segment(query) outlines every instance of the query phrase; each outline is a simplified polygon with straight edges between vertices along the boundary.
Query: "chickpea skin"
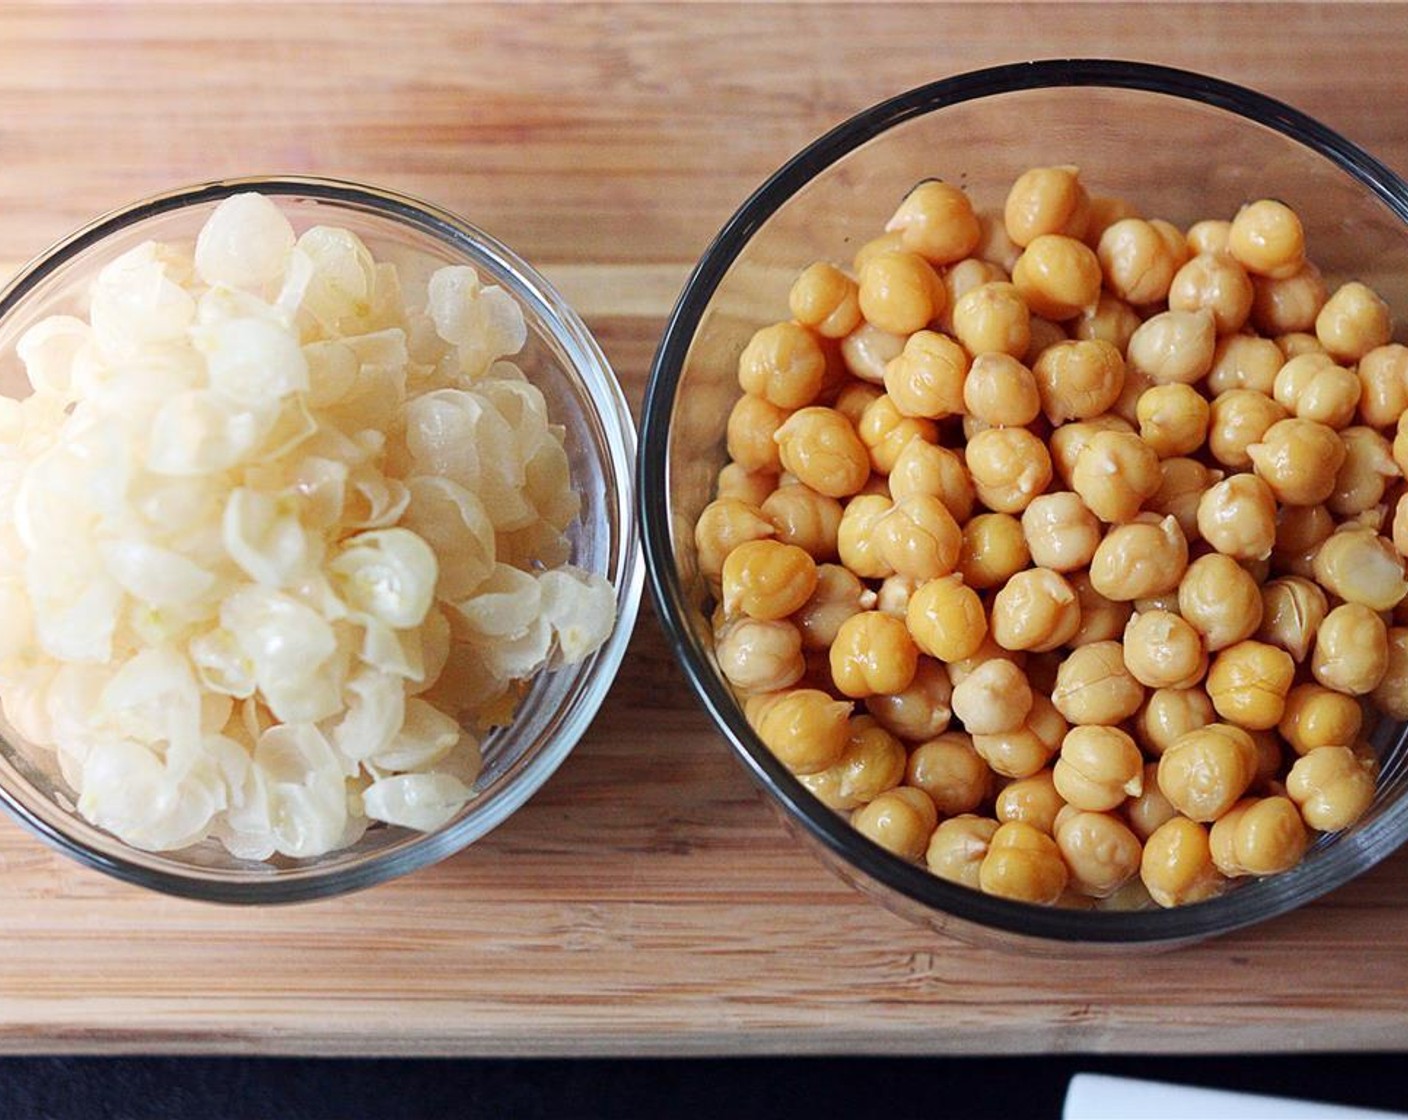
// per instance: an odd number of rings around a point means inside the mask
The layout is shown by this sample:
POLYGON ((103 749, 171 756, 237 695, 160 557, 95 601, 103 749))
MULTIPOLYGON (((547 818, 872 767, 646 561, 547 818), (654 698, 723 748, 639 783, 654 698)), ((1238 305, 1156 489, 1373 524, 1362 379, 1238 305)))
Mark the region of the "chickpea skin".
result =
POLYGON ((857 283, 833 265, 819 261, 809 266, 798 276, 789 292, 789 309, 796 321, 826 338, 839 340, 854 331, 861 323, 857 283))
POLYGON ((1098 520, 1076 493, 1063 491, 1036 497, 1022 514, 1021 525, 1032 560, 1040 566, 1059 572, 1070 572, 1088 566, 1101 540, 1101 528, 1098 520))
POLYGON ((1274 580, 1262 587, 1263 615, 1256 637, 1260 640, 1286 650, 1298 664, 1304 661, 1330 608, 1325 593, 1318 585, 1303 577, 1289 576, 1274 580))
POLYGON ((1052 423, 1093 418, 1107 412, 1120 396, 1125 381, 1125 362, 1118 349, 1110 343, 1099 340, 1071 340, 1053 344, 1044 350, 1032 367, 1043 411, 1052 423))
POLYGON ((1019 289, 1012 283, 1003 279, 989 281, 972 288, 955 301, 952 310, 952 329, 954 335, 967 351, 975 355, 997 353, 1020 359, 1026 354, 1031 342, 1031 312, 1019 289))
POLYGON ((998 822, 1022 821, 1049 835, 1054 832, 1056 816, 1066 804, 1056 790, 1051 770, 1046 767, 1026 777, 1010 781, 996 797, 994 811, 998 822))
POLYGON ((792 773, 800 775, 816 773, 834 765, 842 757, 851 736, 849 720, 853 707, 852 703, 836 700, 825 692, 813 689, 796 689, 785 693, 760 708, 755 721, 757 733, 767 747, 792 773))
POLYGON ((1390 442, 1370 426, 1355 426, 1344 429, 1340 434, 1345 450, 1344 460, 1336 476, 1334 489, 1327 502, 1330 511, 1342 518, 1353 517, 1372 510, 1382 502, 1390 482, 1401 477, 1402 471, 1394 459, 1390 442))
POLYGON ((1293 687, 1287 696, 1284 713, 1278 727, 1281 737, 1299 756, 1319 747, 1332 746, 1352 747, 1360 735, 1363 721, 1363 713, 1359 703, 1352 697, 1312 682, 1304 682, 1293 687))
MULTIPOLYGON (((884 331, 869 323, 862 323, 841 340, 841 355, 844 366, 853 376, 866 384, 882 385, 886 365, 902 352, 908 335, 884 331)), ((851 416, 852 423, 856 423, 856 418, 851 416)))
POLYGON ((983 352, 973 360, 963 387, 963 405, 970 415, 993 426, 1025 426, 1035 420, 1040 410, 1040 396, 1033 372, 1015 358, 1003 353, 983 352))
POLYGON ((1260 560, 1270 556, 1274 546, 1276 531, 1276 502, 1272 487, 1257 474, 1236 474, 1215 484, 1205 492, 1198 505, 1197 521, 1201 538, 1219 552, 1240 560, 1260 560))
POLYGON ((1210 406, 1207 400, 1188 384, 1175 384, 1152 386, 1140 394, 1136 408, 1141 438, 1153 449, 1160 459, 1188 455, 1197 450, 1205 441, 1210 421, 1210 406))
POLYGON ((1041 439, 1023 427, 991 429, 978 433, 969 441, 966 451, 966 461, 978 499, 994 512, 1019 513, 1050 484, 1052 473, 1051 457, 1041 439))
POLYGON ((885 388, 897 411, 904 416, 936 419, 964 413, 964 386, 969 367, 969 355, 960 345, 945 335, 929 330, 920 330, 910 336, 900 354, 886 365, 884 376, 885 388))
POLYGON ((1175 816, 1156 830, 1145 842, 1140 869, 1141 879, 1156 904, 1166 908, 1207 900, 1218 896, 1226 889, 1227 881, 1213 864, 1207 830, 1203 825, 1185 817, 1175 816))
POLYGON ((1188 568, 1188 545, 1177 521, 1171 516, 1141 515, 1138 519, 1112 528, 1098 546, 1089 569, 1090 582, 1095 591, 1109 600, 1125 602, 1156 597, 1174 591, 1188 568))
POLYGON ((727 623, 716 637, 715 653, 720 669, 732 685, 745 692, 773 692, 788 688, 800 680, 805 670, 800 631, 789 621, 762 621, 742 616, 727 623))
POLYGON ((1288 505, 1317 505, 1326 501, 1334 492, 1336 478, 1346 456, 1344 443, 1333 429, 1315 421, 1292 417, 1273 424, 1259 442, 1248 446, 1247 451, 1257 476, 1268 484, 1276 500, 1288 505))
POLYGON ((1273 645, 1252 640, 1245 640, 1224 649, 1217 654, 1208 671, 1206 689, 1216 710, 1223 720, 1249 730, 1262 730, 1275 727, 1284 713, 1285 700, 1295 674, 1295 664, 1289 653, 1273 645))
POLYGON ((1029 565, 1030 556, 1021 522, 1009 514, 988 513, 974 516, 963 527, 958 569, 967 585, 979 590, 1000 587, 1011 577, 1029 565))
POLYGON ((1138 873, 1142 854, 1142 845, 1132 830, 1117 817, 1107 813, 1079 811, 1065 817, 1055 828, 1054 838, 1070 872, 1070 887, 1080 893, 1095 898, 1108 898, 1138 873))
POLYGON ((1205 648, 1210 652, 1216 652, 1252 636, 1261 624, 1264 605, 1261 590, 1256 581, 1236 560, 1220 553, 1212 553, 1198 558, 1190 564, 1178 588, 1177 599, 1179 612, 1202 637, 1205 648))
POLYGON ((1044 695, 1034 694, 1032 707, 1022 726, 1014 730, 990 734, 975 734, 972 738, 974 748, 996 774, 1021 780, 1040 772, 1059 749, 1068 728, 1067 722, 1044 695))
POLYGON ((955 685, 952 695, 952 710, 971 735, 995 734, 1016 730, 1023 725, 1032 707, 1033 697, 1025 673, 1012 662, 999 657, 980 665, 955 685))
POLYGON ((975 751, 970 737, 962 732, 950 731, 917 746, 910 752, 905 773, 905 784, 923 790, 931 797, 941 817, 950 817, 975 811, 988 797, 992 774, 983 758, 975 751))
POLYGON ((776 432, 775 439, 778 444, 781 466, 814 491, 836 499, 856 494, 865 485, 870 473, 870 454, 849 421, 835 410, 822 407, 808 407, 795 412, 776 432))
POLYGON ((1245 798, 1211 826, 1209 838, 1213 860, 1219 871, 1230 878, 1249 875, 1264 876, 1287 871, 1299 864, 1309 846, 1310 838, 1297 808, 1288 797, 1245 798))
POLYGON ((1132 675, 1125 664, 1121 644, 1116 641, 1099 641, 1077 647, 1061 665, 1051 699, 1060 714, 1072 724, 1113 726, 1135 714, 1144 698, 1145 689, 1132 675))
POLYGON ((1051 837, 1024 823, 1015 821, 1001 824, 991 838, 979 872, 979 887, 986 893, 1021 901, 1043 904, 1055 903, 1067 886, 1068 870, 1055 842, 1051 837))
POLYGON ((891 494, 896 501, 915 494, 933 494, 941 500, 960 525, 969 519, 975 499, 973 487, 963 460, 957 452, 920 440, 911 440, 896 458, 888 477, 891 494))
POLYGON ((726 425, 726 446, 730 458, 746 471, 776 472, 782 467, 775 435, 788 418, 789 413, 760 396, 745 394, 736 402, 731 411, 726 425))
POLYGON ((965 814, 942 821, 933 833, 925 855, 926 864, 931 872, 939 877, 975 890, 980 889, 980 868, 999 825, 996 820, 965 814))
POLYGON ((1057 790, 1070 806, 1083 810, 1101 812, 1116 808, 1128 797, 1141 795, 1143 784, 1143 759, 1135 742, 1127 733, 1110 726, 1077 726, 1068 731, 1053 769, 1053 779, 1057 790))
POLYGON ((837 688, 845 695, 856 699, 901 691, 911 684, 917 668, 918 652, 903 620, 879 611, 863 611, 842 622, 829 652, 831 674, 837 688))
POLYGON ((783 619, 802 607, 817 588, 816 562, 804 550, 769 539, 745 541, 730 552, 724 562, 722 570, 723 605, 728 616, 740 613, 762 620, 783 619))
POLYGON ((979 245, 981 232, 979 220, 966 193, 952 184, 936 180, 927 180, 915 185, 885 226, 887 233, 899 232, 901 248, 919 255, 934 265, 943 265, 962 260, 972 254, 979 245))
POLYGON ((1199 682, 1207 668, 1208 662, 1199 633, 1178 614, 1160 610, 1149 610, 1135 615, 1124 632, 1124 657, 1127 668, 1137 681, 1149 688, 1189 688, 1199 682))
POLYGON ((1130 521, 1138 512, 1144 501, 1155 493, 1162 480, 1158 457, 1152 448, 1136 435, 1117 432, 1099 432, 1077 455, 1070 485, 1090 510, 1103 521, 1114 523, 1130 521))
POLYGON ((1168 304, 1171 311, 1207 310, 1212 314, 1218 335, 1233 334, 1239 330, 1249 317, 1254 296, 1252 283, 1245 269, 1231 255, 1218 253, 1196 255, 1178 270, 1171 283, 1168 294, 1168 304))
POLYGON ((1375 611, 1390 611, 1408 594, 1408 582, 1404 578, 1404 560, 1390 542, 1370 529, 1345 528, 1333 534, 1321 545, 1314 558, 1313 571, 1316 579, 1325 590, 1349 602, 1362 604, 1375 611))
POLYGON ((821 389, 826 373, 826 358, 815 335, 798 323, 784 322, 762 328, 756 332, 740 356, 738 370, 739 382, 745 392, 764 398, 779 408, 793 410, 812 404, 821 389))
POLYGON ((1178 261, 1167 242, 1149 222, 1136 218, 1128 218, 1110 225, 1101 236, 1097 251, 1107 288, 1118 297, 1135 305, 1156 304, 1165 299, 1174 276, 1182 262, 1178 261))
POLYGON ((1214 352, 1212 365, 1207 374, 1206 389, 1214 398, 1230 390, 1254 390, 1268 397, 1272 394, 1276 375, 1286 360, 1277 344, 1270 339, 1250 335, 1236 334, 1218 339, 1214 352))
POLYGON ((1212 703, 1205 690, 1198 687, 1184 688, 1160 688, 1150 693, 1136 715, 1135 724, 1136 737, 1147 754, 1158 758, 1183 734, 1207 726, 1215 721, 1216 717, 1212 703))
POLYGON ((1306 825, 1321 831, 1332 832, 1347 828, 1361 817, 1371 804, 1375 793, 1375 781, 1370 772, 1349 748, 1328 746, 1312 750, 1295 762, 1286 780, 1287 794, 1299 809, 1306 825))
POLYGON ((923 857, 938 822, 938 815, 931 799, 921 790, 902 785, 881 794, 853 814, 850 822, 859 833, 902 859, 915 863, 923 857))
POLYGON ((1031 168, 1016 179, 1009 190, 1004 209, 1004 225, 1008 236, 1017 246, 1026 247, 1040 235, 1059 234, 1075 238, 1085 236, 1090 216, 1091 201, 1079 179, 1079 170, 1071 166, 1031 168))
POLYGON ((800 634, 802 649, 808 652, 823 651, 830 648, 842 623, 872 605, 874 596, 848 568, 837 564, 819 564, 817 568, 817 585, 811 597, 790 617, 800 634))
POLYGON ((1004 648, 1014 650, 1050 651, 1064 645, 1075 633, 1080 623, 1079 601, 1069 583, 1057 572, 1044 568, 1031 568, 1014 574, 993 599, 990 624, 993 637, 1004 648))
POLYGON ((1102 277, 1099 259, 1090 248, 1074 238, 1058 234, 1044 234, 1032 239, 1016 262, 1012 274, 1012 281, 1033 313, 1044 318, 1059 321, 1073 318, 1083 310, 1096 305, 1101 289, 1102 277))
POLYGON ((835 559, 837 535, 843 511, 839 502, 798 483, 781 486, 764 500, 760 509, 777 529, 776 540, 802 548, 820 562, 835 559))
POLYGON ((906 612, 906 624, 916 644, 922 652, 946 662, 962 661, 978 650, 987 634, 987 622, 982 603, 975 591, 963 583, 961 577, 949 576, 925 582, 911 597, 906 612))
POLYGON ((1315 679, 1324 686, 1352 695, 1369 694, 1379 685, 1387 671, 1389 655, 1387 627, 1379 615, 1361 603, 1343 603, 1326 614, 1317 634, 1311 664, 1315 679))
POLYGON ((943 664, 931 658, 921 657, 918 661, 914 677, 907 688, 891 693, 870 696, 865 701, 866 709, 878 724, 906 742, 920 742, 938 737, 948 730, 952 714, 951 703, 952 685, 943 664))
POLYGON ((1226 724, 1215 723, 1185 734, 1166 750, 1159 760, 1158 781, 1162 793, 1183 816, 1197 822, 1211 822, 1221 816, 1243 796, 1255 776, 1257 753, 1251 736, 1241 728, 1226 724))
POLYGON ((1394 426, 1408 409, 1408 346, 1396 342, 1371 349, 1358 360, 1356 371, 1362 389, 1359 404, 1359 413, 1364 424, 1378 428, 1394 426))
POLYGON ((1291 208, 1276 200, 1262 199, 1243 206, 1232 221, 1228 234, 1228 251, 1251 274, 1276 278, 1285 278, 1294 275, 1304 264, 1305 237, 1300 219, 1291 208))
POLYGON ((919 494, 907 497, 897 502, 876 521, 873 532, 877 547, 886 564, 896 572, 917 580, 934 579, 951 573, 957 565, 962 541, 962 530, 942 502, 932 495, 919 494))
POLYGON ((944 311, 947 294, 937 273, 923 257, 913 252, 891 250, 879 252, 867 259, 859 273, 858 303, 865 320, 879 329, 893 334, 908 335, 925 328, 944 311))
POLYGON ((1355 281, 1344 284, 1331 295, 1316 317, 1315 324, 1316 337, 1331 355, 1339 361, 1355 362, 1374 349, 1391 342, 1393 330, 1391 314, 1387 304, 1367 285, 1355 281))
POLYGON ((1204 378, 1211 368, 1216 348, 1216 322, 1210 310, 1170 310, 1153 315, 1137 328, 1129 340, 1126 357, 1129 369, 1145 377, 1153 384, 1193 384, 1204 378))

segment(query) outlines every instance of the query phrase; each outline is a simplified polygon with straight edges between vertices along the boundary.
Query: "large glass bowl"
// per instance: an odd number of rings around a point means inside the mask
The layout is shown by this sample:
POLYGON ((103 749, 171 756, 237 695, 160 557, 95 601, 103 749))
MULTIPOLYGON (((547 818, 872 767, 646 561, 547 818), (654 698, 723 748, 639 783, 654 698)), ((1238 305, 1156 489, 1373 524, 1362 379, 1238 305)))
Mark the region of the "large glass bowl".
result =
POLYGON ((1322 839, 1294 872, 1246 883, 1216 900, 1165 911, 1097 912, 1042 908, 992 897, 948 883, 887 853, 826 808, 778 763, 752 732, 713 658, 704 584, 697 571, 692 528, 725 459, 724 426, 735 398, 737 357, 755 329, 786 314, 788 288, 800 269, 817 259, 843 262, 876 233, 916 181, 935 177, 961 184, 980 205, 1000 207, 1012 180, 1032 165, 1076 164, 1094 191, 1128 197, 1145 213, 1186 225, 1205 216, 1229 216, 1245 201, 1266 196, 1283 199, 1301 213, 1311 253, 1333 286, 1352 277, 1370 283, 1408 322, 1408 188, 1398 176, 1338 134, 1279 102, 1225 82, 1167 68, 1112 61, 1045 61, 984 70, 928 84, 868 109, 823 136, 783 166, 732 217, 700 260, 674 310, 657 353, 644 411, 639 478, 647 566, 660 616, 696 693, 747 770, 797 833, 839 874, 898 913, 946 933, 1043 949, 1167 944, 1195 940, 1272 917, 1318 897, 1382 860, 1408 837, 1407 754, 1398 725, 1383 727, 1374 741, 1383 761, 1379 792, 1369 813, 1352 830, 1322 839))
POLYGON ((15 352, 16 340, 30 324, 49 314, 82 311, 85 288, 103 264, 144 241, 192 239, 213 209, 229 195, 254 190, 274 198, 297 231, 322 223, 356 231, 376 257, 423 276, 443 264, 467 264, 517 298, 528 325, 528 343, 514 360, 545 395, 552 421, 563 426, 573 482, 583 498, 580 516, 569 532, 575 565, 604 575, 616 588, 617 626, 608 641, 584 662, 538 675, 512 723, 483 740, 484 764, 472 801, 452 820, 431 834, 382 825, 372 827, 355 846, 317 858, 259 863, 235 860, 213 839, 178 852, 152 853, 137 850, 85 822, 72 808, 72 793, 24 750, 12 729, 0 723, 0 803, 31 830, 85 864, 146 887, 216 902, 263 903, 315 898, 361 888, 416 869, 457 852, 502 822, 548 779, 586 730, 618 671, 632 629, 641 591, 642 574, 634 513, 634 426, 621 389, 602 352, 578 316, 540 275, 503 244, 454 215, 422 202, 373 187, 307 178, 252 178, 218 182, 166 193, 101 218, 38 257, 0 292, 0 392, 17 398, 29 390, 15 352))

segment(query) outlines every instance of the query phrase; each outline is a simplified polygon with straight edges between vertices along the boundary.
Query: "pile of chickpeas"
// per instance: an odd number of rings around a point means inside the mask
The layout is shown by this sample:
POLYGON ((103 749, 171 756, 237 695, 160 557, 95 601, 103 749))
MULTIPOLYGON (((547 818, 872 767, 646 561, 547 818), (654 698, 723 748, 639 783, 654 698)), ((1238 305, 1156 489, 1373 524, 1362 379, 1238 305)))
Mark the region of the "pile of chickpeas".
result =
POLYGON ((920 182, 847 270, 822 260, 795 278, 786 319, 756 331, 738 359, 741 395, 727 421, 728 462, 695 529, 699 570, 715 592, 715 656, 761 740, 814 795, 874 842, 952 882, 1029 903, 1120 909, 1179 905, 1215 897, 1236 880, 1294 868, 1318 834, 1347 828, 1369 808, 1378 767, 1368 739, 1378 719, 1408 720, 1408 492, 1408 347, 1395 343, 1385 301, 1359 281, 1327 290, 1293 209, 1266 198, 1186 230, 1086 190, 1073 166, 1030 169, 1013 183, 1001 213, 978 213, 963 190, 943 181, 920 182))

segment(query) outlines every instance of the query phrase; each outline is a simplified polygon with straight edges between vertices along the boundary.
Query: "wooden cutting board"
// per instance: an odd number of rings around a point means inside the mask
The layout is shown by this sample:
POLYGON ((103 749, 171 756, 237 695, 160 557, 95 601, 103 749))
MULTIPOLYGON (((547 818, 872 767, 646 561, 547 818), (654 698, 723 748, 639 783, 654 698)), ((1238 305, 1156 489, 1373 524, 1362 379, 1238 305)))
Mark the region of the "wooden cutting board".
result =
MULTIPOLYGON (((1408 858, 1401 855, 1314 906, 1254 930, 1173 954, 1089 963, 1039 961, 969 947, 908 926, 844 887, 788 837, 694 703, 647 608, 615 690, 576 753, 530 805, 470 851, 422 873, 350 898, 262 911, 224 909, 147 894, 73 865, 0 820, 0 1050, 543 1054, 862 1053, 1380 1049, 1408 1047, 1408 858)), ((374 4, 5 4, 0 7, 0 260, 16 264, 90 216, 160 189, 223 175, 283 171, 361 178, 420 195, 468 216, 538 263, 585 313, 637 404, 663 319, 689 267, 730 212, 767 173, 819 132, 877 99, 952 72, 1028 56, 1101 55, 1160 60, 1243 82, 1289 100, 1408 171, 1408 10, 1400 6, 1052 5, 487 6, 382 2, 374 4)))

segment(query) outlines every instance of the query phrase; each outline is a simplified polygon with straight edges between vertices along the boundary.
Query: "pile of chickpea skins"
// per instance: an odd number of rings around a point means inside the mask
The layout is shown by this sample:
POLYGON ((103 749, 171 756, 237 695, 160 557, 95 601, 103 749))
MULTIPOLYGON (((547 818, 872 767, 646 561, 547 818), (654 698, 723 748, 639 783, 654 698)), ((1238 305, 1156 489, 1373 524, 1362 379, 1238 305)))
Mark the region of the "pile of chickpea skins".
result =
POLYGON ((1379 716, 1408 720, 1408 492, 1408 347, 1394 343, 1385 301, 1359 281, 1328 292, 1293 209, 1265 198, 1183 231, 1116 198, 1089 196, 1074 167, 1040 167, 1015 180, 1001 215, 978 215, 964 191, 942 181, 920 182, 846 272, 824 261, 804 269, 789 292, 791 319, 757 330, 738 361, 742 395, 727 421, 728 462, 695 528, 699 569, 715 591, 716 657, 760 738, 814 795, 876 843, 944 878, 1011 899, 1076 907, 1170 907, 1215 897, 1239 877, 1275 874, 1298 864, 1317 833, 1347 828, 1374 800, 1377 761, 1366 740, 1379 716))

